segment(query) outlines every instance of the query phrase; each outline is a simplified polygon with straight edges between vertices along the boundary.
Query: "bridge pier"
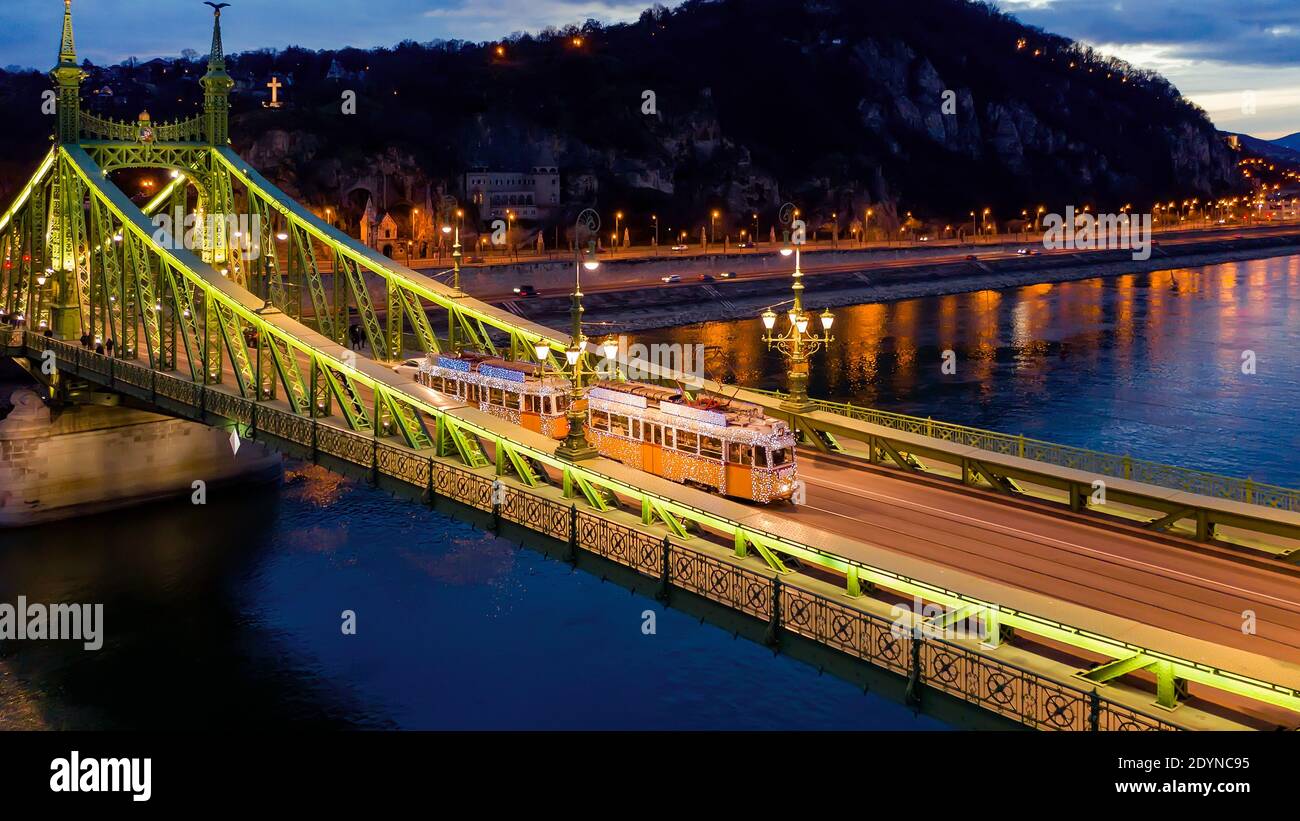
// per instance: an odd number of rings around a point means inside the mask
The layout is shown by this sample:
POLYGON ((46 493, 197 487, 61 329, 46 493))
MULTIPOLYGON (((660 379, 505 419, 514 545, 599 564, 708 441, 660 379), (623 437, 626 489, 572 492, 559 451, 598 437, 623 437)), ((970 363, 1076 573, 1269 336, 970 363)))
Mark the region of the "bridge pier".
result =
POLYGON ((227 431, 134 408, 93 404, 70 404, 52 407, 31 390, 10 385, 13 410, 0 421, 0 527, 23 527, 119 509, 165 498, 191 496, 201 481, 204 489, 244 481, 271 481, 279 478, 282 457, 260 444, 246 443, 233 453, 227 431))

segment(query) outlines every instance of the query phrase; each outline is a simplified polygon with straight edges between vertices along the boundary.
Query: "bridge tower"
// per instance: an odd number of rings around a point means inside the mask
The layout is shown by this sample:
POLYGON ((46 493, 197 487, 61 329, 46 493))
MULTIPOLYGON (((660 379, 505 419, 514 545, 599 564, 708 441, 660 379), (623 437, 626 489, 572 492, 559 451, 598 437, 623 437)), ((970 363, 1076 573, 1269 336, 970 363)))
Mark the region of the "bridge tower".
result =
MULTIPOLYGON (((209 153, 204 174, 207 183, 200 199, 200 225, 205 226, 202 258, 220 269, 230 271, 237 282, 256 288, 256 282, 243 265, 244 260, 230 247, 226 217, 234 212, 233 194, 230 177, 223 164, 209 153), (203 217, 212 218, 206 224, 203 217)), ((219 149, 229 146, 229 117, 230 95, 234 82, 227 72, 221 30, 222 9, 231 4, 207 2, 214 8, 214 21, 207 72, 200 81, 204 91, 203 122, 203 137, 210 146, 219 149)))
POLYGON ((48 74, 55 86, 57 109, 57 123, 56 138, 60 144, 76 143, 79 138, 80 95, 83 73, 77 62, 73 31, 71 0, 65 0, 65 10, 58 63, 48 74))
MULTIPOLYGON (((84 328, 81 301, 78 297, 77 269, 82 263, 79 252, 84 241, 82 223, 74 217, 81 209, 79 188, 60 165, 49 192, 50 238, 46 272, 52 281, 48 309, 36 315, 61 338, 76 339, 84 328)), ((84 74, 78 65, 73 30, 71 0, 64 0, 65 8, 58 61, 49 74, 55 90, 57 123, 54 138, 58 145, 76 145, 80 137, 80 92, 84 74)), ((37 261, 35 268, 39 276, 41 262, 37 261)))
POLYGON ((230 4, 211 4, 214 8, 214 24, 207 72, 201 81, 204 91, 204 135, 210 145, 221 147, 229 143, 229 99, 234 83, 226 70, 220 23, 221 19, 221 9, 230 4))

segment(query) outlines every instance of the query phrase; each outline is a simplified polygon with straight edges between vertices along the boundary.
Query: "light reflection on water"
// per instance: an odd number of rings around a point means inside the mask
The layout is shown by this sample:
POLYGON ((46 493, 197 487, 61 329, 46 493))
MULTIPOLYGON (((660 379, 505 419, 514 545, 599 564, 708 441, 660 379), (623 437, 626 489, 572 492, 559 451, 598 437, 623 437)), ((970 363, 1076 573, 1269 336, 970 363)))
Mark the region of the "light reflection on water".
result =
MULTIPOLYGON (((1237 475, 1290 486, 1300 485, 1295 406, 1300 390, 1300 256, 920 299, 837 309, 836 344, 814 361, 811 394, 873 407, 1237 475), (942 353, 949 348, 958 355, 957 375, 941 374, 942 353), (1255 352, 1258 372, 1242 374, 1242 353, 1255 352)), ((783 362, 760 342, 760 321, 748 319, 637 334, 635 342, 705 343, 709 376, 770 389, 784 389, 783 362)), ((815 279, 809 280, 808 306, 818 310, 815 279)))

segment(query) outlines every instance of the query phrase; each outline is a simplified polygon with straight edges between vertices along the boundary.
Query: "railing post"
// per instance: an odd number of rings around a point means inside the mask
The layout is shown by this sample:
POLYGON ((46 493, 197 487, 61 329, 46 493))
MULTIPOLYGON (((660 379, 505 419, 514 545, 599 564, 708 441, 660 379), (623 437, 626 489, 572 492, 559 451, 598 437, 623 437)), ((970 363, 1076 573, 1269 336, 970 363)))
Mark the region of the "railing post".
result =
POLYGON ((568 561, 576 564, 578 551, 578 512, 575 502, 570 508, 570 523, 569 552, 568 561))
POLYGON ((659 587, 655 595, 656 600, 665 603, 669 601, 670 578, 670 554, 671 542, 666 535, 662 541, 662 548, 661 569, 659 587))
POLYGON ((771 613, 769 623, 764 638, 764 644, 775 649, 779 649, 780 643, 781 616, 780 599, 781 580, 778 575, 772 578, 771 613))
POLYGON ((924 640, 921 629, 918 625, 913 627, 910 651, 910 661, 908 673, 908 681, 905 692, 905 699, 908 704, 919 707, 921 703, 922 684, 921 665, 921 651, 924 640))
POLYGON ((1020 434, 1018 438, 1018 454, 1020 458, 1024 458, 1025 454, 1025 438, 1024 434, 1020 434))
POLYGON ((501 517, 501 499, 504 494, 504 485, 498 476, 493 482, 491 491, 492 521, 492 530, 494 534, 499 533, 501 517))
MULTIPOLYGON (((436 464, 435 459, 429 458, 428 463, 429 467, 427 485, 425 491, 425 503, 431 510, 436 508, 436 500, 437 496, 435 476, 436 464)), ((314 434, 315 428, 313 424, 313 450, 314 448, 315 438, 314 434)))
POLYGON ((1089 704, 1089 730, 1095 732, 1100 731, 1100 720, 1101 702, 1098 690, 1095 686, 1088 694, 1089 704))
POLYGON ((1131 479, 1132 475, 1132 461, 1131 456, 1125 455, 1122 460, 1123 466, 1123 478, 1127 479, 1131 479))

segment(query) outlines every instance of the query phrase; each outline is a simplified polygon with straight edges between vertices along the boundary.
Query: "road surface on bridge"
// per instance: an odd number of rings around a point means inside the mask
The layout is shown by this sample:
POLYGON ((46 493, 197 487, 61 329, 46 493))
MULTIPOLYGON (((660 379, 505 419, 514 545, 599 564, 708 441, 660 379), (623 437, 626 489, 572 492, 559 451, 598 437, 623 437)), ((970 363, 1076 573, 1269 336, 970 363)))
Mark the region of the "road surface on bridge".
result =
POLYGON ((1065 516, 1006 503, 994 497, 930 479, 904 478, 800 453, 799 471, 808 489, 806 506, 773 509, 801 523, 993 580, 1192 637, 1300 664, 1300 575, 1242 563, 1229 558, 1065 516), (1243 610, 1256 613, 1258 635, 1243 634, 1243 610))

